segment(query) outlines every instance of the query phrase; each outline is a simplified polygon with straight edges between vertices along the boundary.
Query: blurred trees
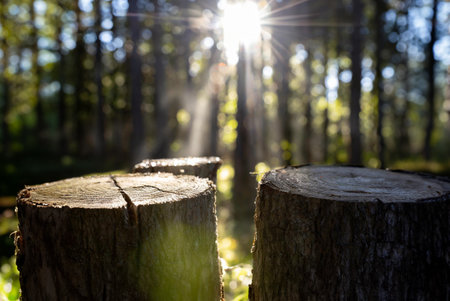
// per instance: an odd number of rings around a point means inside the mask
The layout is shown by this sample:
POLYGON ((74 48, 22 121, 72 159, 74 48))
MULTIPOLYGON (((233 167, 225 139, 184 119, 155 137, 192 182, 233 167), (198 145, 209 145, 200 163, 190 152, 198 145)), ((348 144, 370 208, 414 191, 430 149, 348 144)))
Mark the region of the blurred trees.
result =
POLYGON ((48 157, 62 164, 70 164, 74 158, 98 158, 98 162, 111 162, 118 167, 129 166, 145 157, 216 154, 222 156, 235 172, 234 208, 251 208, 253 195, 244 191, 255 186, 250 172, 268 166, 314 162, 363 164, 371 167, 392 166, 397 160, 424 158, 441 162, 449 162, 450 105, 448 79, 450 60, 448 23, 450 3, 436 0, 388 0, 373 2, 365 0, 319 1, 293 1, 257 2, 264 16, 261 37, 237 59, 227 57, 221 21, 226 1, 204 0, 183 1, 179 0, 82 0, 78 1, 54 0, 5 0, 0 2, 0 93, 2 177, 14 173, 14 166, 6 162, 19 162, 25 157, 35 158, 48 157))

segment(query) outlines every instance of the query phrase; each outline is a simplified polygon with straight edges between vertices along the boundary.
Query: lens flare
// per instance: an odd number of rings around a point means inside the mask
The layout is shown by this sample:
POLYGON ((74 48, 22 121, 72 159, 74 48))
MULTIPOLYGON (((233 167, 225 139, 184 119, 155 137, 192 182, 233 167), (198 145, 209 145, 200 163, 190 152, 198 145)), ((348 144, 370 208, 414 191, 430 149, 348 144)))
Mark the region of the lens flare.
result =
POLYGON ((224 43, 225 51, 228 63, 233 64, 237 63, 239 47, 242 45, 248 50, 254 45, 260 41, 261 37, 261 14, 256 2, 246 1, 245 2, 225 3, 223 11, 222 25, 224 37, 224 43))

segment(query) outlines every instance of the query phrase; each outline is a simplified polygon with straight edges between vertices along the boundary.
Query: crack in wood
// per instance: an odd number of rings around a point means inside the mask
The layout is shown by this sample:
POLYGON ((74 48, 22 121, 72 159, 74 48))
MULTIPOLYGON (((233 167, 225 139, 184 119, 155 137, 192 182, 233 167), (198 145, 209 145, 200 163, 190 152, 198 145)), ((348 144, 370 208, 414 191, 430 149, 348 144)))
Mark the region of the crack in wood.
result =
POLYGON ((145 186, 153 188, 159 191, 160 192, 173 194, 181 196, 188 198, 190 198, 190 196, 185 194, 173 191, 167 191, 155 186, 146 184, 145 186))
POLYGON ((127 209, 128 219, 133 226, 138 224, 138 219, 137 208, 135 204, 132 201, 130 197, 123 189, 119 184, 116 179, 113 175, 110 175, 110 177, 116 187, 117 187, 123 198, 126 201, 127 205, 127 209))

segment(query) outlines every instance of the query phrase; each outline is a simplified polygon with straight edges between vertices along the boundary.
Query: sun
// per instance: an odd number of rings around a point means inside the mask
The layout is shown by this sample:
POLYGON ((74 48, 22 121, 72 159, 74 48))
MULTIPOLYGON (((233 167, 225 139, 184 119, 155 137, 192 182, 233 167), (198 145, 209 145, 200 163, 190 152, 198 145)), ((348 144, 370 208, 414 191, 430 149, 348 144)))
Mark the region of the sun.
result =
POLYGON ((261 36, 261 13, 256 3, 252 1, 242 1, 240 2, 235 2, 231 3, 225 2, 223 9, 222 25, 224 38, 223 39, 224 46, 227 59, 229 64, 235 64, 238 59, 239 46, 244 46, 248 51, 254 45, 260 42, 261 36))

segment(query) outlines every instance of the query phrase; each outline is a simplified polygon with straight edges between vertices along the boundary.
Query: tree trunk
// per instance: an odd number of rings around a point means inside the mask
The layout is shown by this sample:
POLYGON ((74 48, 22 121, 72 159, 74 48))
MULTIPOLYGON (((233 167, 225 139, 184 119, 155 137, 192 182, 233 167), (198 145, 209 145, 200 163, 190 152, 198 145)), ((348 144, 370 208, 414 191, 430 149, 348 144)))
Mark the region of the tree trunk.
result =
MULTIPOLYGON (((168 107, 165 95, 166 87, 166 58, 162 51, 163 43, 163 29, 161 25, 161 19, 156 19, 152 31, 152 41, 154 60, 154 107, 156 126, 156 146, 153 152, 153 156, 159 158, 164 158, 168 156, 170 148, 170 136, 168 124, 168 107)), ((151 0, 155 8, 155 12, 158 17, 161 12, 161 3, 156 0, 151 0)))
POLYGON ((384 23, 383 19, 385 10, 385 5, 384 0, 376 1, 375 19, 376 37, 376 42, 375 59, 376 63, 375 70, 375 87, 378 100, 377 107, 378 118, 377 125, 378 149, 378 156, 380 163, 380 168, 385 168, 385 142, 383 134, 384 105, 385 102, 383 90, 384 92, 382 73, 382 67, 383 63, 382 59, 382 53, 384 46, 384 23))
MULTIPOLYGON (((9 53, 8 48, 8 44, 6 38, 6 33, 2 30, 2 36, 0 42, 1 42, 0 46, 2 51, 2 56, 1 65, 2 69, 1 82, 1 90, 2 94, 1 101, 2 102, 1 109, 1 123, 2 145, 1 152, 3 156, 7 157, 10 153, 10 136, 9 129, 8 116, 10 109, 10 105, 11 105, 9 88, 10 84, 8 78, 9 71, 7 71, 8 65, 9 53)), ((0 25, 2 28, 6 28, 6 6, 4 2, 2 2, 0 8, 0 25)))
POLYGON ((276 48, 277 57, 277 61, 275 65, 275 70, 277 78, 277 82, 278 116, 280 124, 281 151, 282 159, 285 165, 291 165, 293 152, 292 151, 292 133, 290 120, 291 116, 289 109, 289 100, 291 93, 289 86, 290 67, 289 64, 290 50, 289 43, 286 38, 281 38, 283 34, 279 33, 280 41, 274 42, 272 47, 276 48))
POLYGON ((208 150, 206 155, 214 156, 218 156, 218 138, 219 130, 218 117, 220 110, 220 97, 219 95, 221 87, 215 83, 213 93, 211 97, 211 107, 209 119, 210 125, 209 141, 208 143, 209 145, 208 150))
MULTIPOLYGON (((410 87, 410 77, 411 75, 409 63, 409 54, 408 56, 409 47, 407 43, 405 51, 401 55, 401 64, 405 70, 404 75, 402 81, 403 88, 405 92, 405 96, 403 101, 400 105, 398 120, 398 134, 396 140, 397 154, 397 158, 401 159, 406 157, 409 153, 411 148, 410 146, 409 127, 409 122, 408 117, 410 109, 409 101, 410 87)), ((404 2, 404 6, 401 14, 407 18, 406 26, 403 32, 408 32, 410 29, 410 19, 408 15, 411 4, 409 0, 404 2)))
MULTIPOLYGON (((61 19, 58 22, 58 52, 60 57, 58 71, 58 75, 59 79, 60 87, 58 94, 58 138, 59 152, 60 156, 64 156, 67 152, 68 148, 67 126, 66 113, 67 108, 65 90, 64 90, 66 83, 66 54, 64 50, 63 43, 63 31, 64 23, 61 19)), ((62 10, 64 10, 66 7, 64 3, 59 3, 62 10)))
POLYGON ((435 84, 435 76, 434 69, 436 60, 435 59, 434 52, 433 48, 436 41, 437 14, 437 10, 438 0, 433 0, 433 13, 431 21, 431 26, 430 41, 428 45, 428 97, 427 101, 428 105, 428 111, 427 122, 425 132, 424 151, 424 156, 426 160, 431 160, 431 139, 434 126, 435 96, 434 86, 435 84))
POLYGON ((33 26, 31 34, 32 48, 32 59, 31 57, 32 69, 33 83, 36 102, 35 107, 36 120, 35 135, 37 139, 37 144, 41 148, 44 144, 44 136, 45 128, 44 115, 43 100, 41 95, 41 91, 42 69, 38 61, 39 51, 38 40, 39 36, 38 29, 34 24, 37 20, 34 7, 34 3, 31 4, 30 11, 30 19, 33 23, 33 26))
POLYGON ((17 261, 23 300, 222 300, 221 277, 216 242, 215 189, 207 180, 189 176, 176 176, 169 174, 102 176, 70 179, 27 188, 21 191, 17 200, 19 229, 15 234, 17 261))
POLYGON ((76 76, 75 81, 75 90, 74 94, 75 102, 75 108, 74 112, 75 126, 74 125, 75 133, 75 138, 77 153, 78 155, 82 154, 84 150, 83 144, 84 137, 83 116, 85 111, 83 105, 83 99, 82 95, 84 91, 84 76, 85 70, 83 64, 83 60, 85 52, 85 47, 83 39, 84 35, 84 31, 82 23, 82 13, 80 8, 77 2, 74 4, 75 8, 77 29, 77 34, 76 45, 74 57, 74 67, 76 76))
POLYGON ((102 72, 103 67, 102 60, 102 44, 100 39, 100 35, 102 30, 102 23, 101 0, 96 0, 98 1, 94 1, 95 13, 95 25, 96 37, 95 45, 96 49, 95 56, 95 79, 97 99, 97 142, 96 140, 97 148, 97 155, 105 155, 105 121, 104 104, 104 100, 102 78, 102 72))
MULTIPOLYGON (((124 70, 124 64, 120 64, 119 62, 115 62, 109 75, 114 83, 111 91, 109 103, 112 110, 110 123, 112 128, 112 137, 111 145, 115 152, 115 156, 114 156, 116 164, 123 164, 123 158, 127 156, 128 147, 124 135, 125 112, 126 110, 120 105, 118 100, 122 98, 126 98, 127 89, 123 89, 123 85, 118 85, 116 82, 120 74, 127 73, 124 70)), ((110 13, 112 20, 113 26, 111 30, 114 39, 120 36, 120 31, 123 27, 121 17, 116 16, 114 12, 114 6, 112 2, 110 5, 110 13)))
POLYGON ((322 161, 327 163, 328 157, 328 147, 329 141, 328 136, 329 120, 329 111, 328 109, 329 105, 329 101, 327 93, 327 86, 326 82, 328 74, 328 52, 329 34, 327 30, 325 33, 325 38, 326 40, 324 44, 324 63, 323 61, 324 69, 323 82, 326 105, 323 112, 323 134, 322 132, 323 138, 322 142, 323 146, 323 155, 322 161))
POLYGON ((216 181, 216 175, 218 169, 222 163, 222 160, 218 157, 189 157, 185 158, 163 159, 155 159, 145 160, 134 166, 133 172, 138 173, 145 173, 166 172, 178 175, 194 175, 203 178, 207 178, 214 182, 216 181))
POLYGON ((360 129, 360 120, 359 115, 361 110, 360 106, 361 88, 361 74, 362 70, 361 66, 362 38, 361 29, 362 25, 363 5, 362 0, 353 0, 353 23, 352 46, 351 57, 352 65, 351 69, 352 73, 350 107, 350 134, 351 138, 350 155, 350 163, 354 165, 362 165, 362 159, 361 136, 360 129))
POLYGON ((311 67, 312 61, 312 54, 311 50, 307 47, 308 57, 305 59, 304 64, 306 85, 305 90, 305 96, 306 100, 305 107, 305 119, 306 119, 304 128, 303 143, 302 147, 303 153, 303 158, 305 162, 312 162, 311 145, 311 137, 313 137, 312 118, 311 106, 312 102, 311 91, 312 81, 311 83, 312 73, 311 67))
POLYGON ((265 175, 259 186, 255 215, 256 233, 253 251, 253 279, 249 295, 251 300, 447 300, 450 296, 450 181, 412 174, 354 167, 304 166, 271 171, 265 175))
MULTIPOLYGON (((343 104, 343 100, 347 98, 345 94, 344 87, 344 83, 340 79, 340 75, 342 71, 342 62, 341 56, 344 51, 342 43, 342 33, 340 28, 336 28, 335 32, 336 48, 336 56, 338 67, 338 87, 337 91, 338 95, 337 100, 343 104)), ((334 163, 342 163, 339 157, 339 154, 344 147, 342 146, 344 145, 343 140, 344 140, 342 126, 344 122, 343 119, 344 119, 340 113, 336 122, 337 132, 334 136, 333 143, 335 148, 333 152, 333 159, 334 163)), ((342 16, 344 13, 341 5, 338 5, 337 12, 338 16, 342 16)))
POLYGON ((246 236, 251 231, 252 218, 254 210, 254 194, 253 183, 256 183, 250 174, 253 168, 250 164, 249 127, 247 104, 246 77, 248 65, 245 48, 242 44, 239 53, 239 60, 237 66, 237 96, 238 94, 236 119, 237 123, 237 131, 236 146, 234 152, 234 167, 233 194, 233 216, 235 221, 234 234, 244 241, 248 240, 250 248, 251 238, 246 236))
POLYGON ((138 0, 131 0, 129 9, 130 15, 128 16, 129 28, 131 32, 131 39, 133 47, 132 48, 129 60, 129 70, 131 94, 131 110, 132 122, 131 145, 131 156, 132 164, 141 160, 145 157, 145 143, 144 120, 142 114, 142 81, 141 58, 138 49, 141 32, 141 27, 139 22, 138 0))

